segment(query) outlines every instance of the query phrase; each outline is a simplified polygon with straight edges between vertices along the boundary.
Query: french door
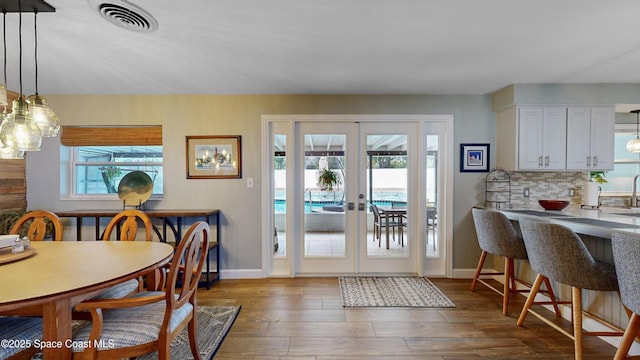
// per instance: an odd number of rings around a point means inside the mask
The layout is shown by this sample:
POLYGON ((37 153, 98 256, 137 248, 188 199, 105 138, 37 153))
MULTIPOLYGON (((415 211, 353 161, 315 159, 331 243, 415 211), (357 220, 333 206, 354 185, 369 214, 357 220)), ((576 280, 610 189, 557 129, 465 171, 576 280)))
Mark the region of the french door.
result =
POLYGON ((265 232, 268 232, 266 260, 269 275, 312 275, 350 273, 424 273, 426 259, 442 262, 446 232, 437 230, 436 218, 427 216, 428 206, 433 211, 437 210, 438 188, 432 184, 440 178, 434 170, 424 171, 438 162, 433 159, 440 146, 436 140, 435 150, 428 151, 427 142, 434 148, 433 135, 426 136, 424 123, 416 121, 402 121, 394 118, 384 122, 375 115, 372 122, 352 116, 334 116, 324 118, 319 116, 292 116, 284 121, 266 121, 263 130, 267 140, 270 157, 263 157, 270 170, 263 199, 266 204, 273 204, 273 211, 265 214, 265 232))

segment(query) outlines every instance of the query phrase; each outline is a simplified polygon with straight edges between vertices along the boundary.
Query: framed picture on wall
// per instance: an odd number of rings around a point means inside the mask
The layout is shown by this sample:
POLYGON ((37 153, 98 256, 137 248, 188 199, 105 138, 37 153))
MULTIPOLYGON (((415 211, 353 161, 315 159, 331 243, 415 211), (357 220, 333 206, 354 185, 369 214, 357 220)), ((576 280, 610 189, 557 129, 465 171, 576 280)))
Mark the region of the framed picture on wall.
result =
POLYGON ((227 136, 186 136, 186 170, 188 179, 217 179, 242 178, 241 149, 241 136, 237 135, 229 135, 227 136))
POLYGON ((460 172, 489 172, 490 144, 460 144, 460 172))

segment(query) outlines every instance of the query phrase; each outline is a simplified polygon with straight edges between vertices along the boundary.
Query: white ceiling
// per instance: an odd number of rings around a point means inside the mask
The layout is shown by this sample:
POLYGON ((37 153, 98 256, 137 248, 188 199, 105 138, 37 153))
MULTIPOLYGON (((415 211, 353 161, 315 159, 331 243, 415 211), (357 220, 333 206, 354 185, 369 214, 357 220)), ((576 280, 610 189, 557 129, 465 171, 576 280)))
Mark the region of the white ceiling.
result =
MULTIPOLYGON (((138 33, 120 28, 103 19, 95 9, 95 0, 48 0, 57 12, 38 14, 39 93, 44 94, 467 94, 487 94, 510 84, 525 83, 640 83, 640 1, 631 0, 222 0, 130 0, 157 18, 159 29, 151 33, 138 33)), ((23 93, 34 93, 33 58, 33 14, 23 14, 23 93)), ((8 88, 18 91, 18 14, 8 13, 7 18, 8 88)))

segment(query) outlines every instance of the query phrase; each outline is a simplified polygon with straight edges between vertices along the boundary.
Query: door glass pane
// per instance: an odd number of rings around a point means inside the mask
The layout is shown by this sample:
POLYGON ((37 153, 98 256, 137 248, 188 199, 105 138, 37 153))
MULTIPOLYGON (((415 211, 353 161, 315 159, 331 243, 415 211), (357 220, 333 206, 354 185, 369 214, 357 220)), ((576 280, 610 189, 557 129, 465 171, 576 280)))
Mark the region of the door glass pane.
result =
POLYGON ((305 187, 303 199, 304 203, 304 256, 345 257, 345 213, 344 209, 345 151, 344 147, 346 136, 339 134, 305 134, 305 160, 304 181, 305 187))
POLYGON ((286 190, 287 186, 286 179, 286 136, 281 134, 274 134, 273 145, 273 152, 274 190, 274 226, 273 253, 275 257, 286 255, 286 204, 287 200, 286 195, 286 190))
POLYGON ((426 135, 426 141, 427 150, 426 153, 426 164, 425 168, 426 174, 426 226, 427 228, 425 232, 426 240, 426 257, 439 257, 438 216, 438 183, 439 145, 439 135, 426 135))
POLYGON ((367 229, 367 256, 407 256, 409 247, 407 201, 407 135, 367 135, 367 190, 368 206, 367 229))

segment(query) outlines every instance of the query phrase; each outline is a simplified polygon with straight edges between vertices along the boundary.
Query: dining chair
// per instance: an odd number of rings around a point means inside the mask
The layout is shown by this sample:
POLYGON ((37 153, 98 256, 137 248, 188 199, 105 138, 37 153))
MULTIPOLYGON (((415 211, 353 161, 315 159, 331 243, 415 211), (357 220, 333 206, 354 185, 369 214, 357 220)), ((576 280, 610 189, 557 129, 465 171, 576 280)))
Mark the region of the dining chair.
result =
MULTIPOLYGON (((374 216, 374 242, 377 237, 380 248, 381 244, 381 239, 382 229, 386 229, 387 225, 387 221, 386 217, 389 215, 382 214, 376 204, 371 204, 370 208, 374 216)), ((389 228, 391 228, 393 232, 393 236, 395 239, 395 231, 397 228, 402 239, 402 223, 396 220, 392 217, 390 217, 388 223, 389 228)))
MULTIPOLYGON (((582 326, 583 320, 582 289, 586 289, 598 291, 619 291, 615 268, 613 264, 598 262, 594 259, 580 237, 568 227, 553 223, 521 219, 519 221, 531 268, 538 274, 517 321, 517 326, 522 326, 527 314, 531 313, 550 326, 574 341, 574 355, 576 360, 583 359, 582 339, 584 335, 597 336, 623 336, 621 331, 584 331, 582 326), (544 277, 571 287, 571 296, 573 332, 568 331, 535 311, 531 307, 544 277)), ((594 316, 589 316, 594 320, 599 320, 594 316)))
POLYGON ((132 241, 136 239, 137 234, 140 222, 144 226, 145 232, 145 241, 152 241, 153 231, 153 227, 150 217, 142 211, 133 209, 129 209, 121 212, 114 216, 105 229, 102 236, 102 240, 110 240, 114 230, 119 229, 116 239, 123 241, 132 241))
MULTIPOLYGON (((102 236, 102 240, 107 241, 111 239, 112 235, 116 229, 120 229, 116 237, 117 240, 124 241, 136 241, 139 223, 143 225, 145 230, 145 241, 152 241, 153 233, 151 219, 143 212, 139 210, 129 209, 121 212, 114 216, 107 226, 102 236)), ((98 293, 92 298, 111 299, 115 299, 124 297, 134 292, 143 290, 144 282, 142 279, 132 279, 125 282, 117 284, 98 293)))
MULTIPOLYGON (((426 207, 427 221, 427 234, 431 233, 432 238, 433 242, 433 249, 435 252, 437 245, 437 240, 436 236, 437 226, 437 207, 435 202, 428 202, 426 207)), ((427 243, 429 240, 429 236, 427 236, 427 243)))
POLYGON ((170 359, 170 342, 176 338, 183 328, 187 327, 191 353, 196 360, 201 358, 197 341, 195 312, 197 303, 196 298, 201 272, 206 261, 209 242, 209 225, 202 221, 197 221, 189 229, 179 244, 166 272, 166 282, 162 291, 149 291, 137 293, 123 299, 111 300, 88 300, 77 305, 78 310, 90 312, 92 321, 81 326, 73 331, 74 358, 93 359, 100 357, 117 358, 130 358, 157 351, 159 360, 170 359), (79 344, 90 343, 99 343, 100 339, 110 346, 81 348, 79 344))
POLYGON ((62 240, 63 232, 62 222, 58 216, 52 212, 45 210, 34 210, 26 213, 17 220, 9 231, 10 234, 16 234, 29 237, 30 241, 44 241, 48 233, 47 229, 48 227, 54 232, 51 236, 53 240, 57 241, 62 240))
POLYGON ((13 316, 0 316, 0 338, 4 341, 8 340, 14 343, 6 345, 0 346, 0 359, 7 359, 11 360, 22 359, 31 359, 39 350, 35 345, 37 342, 42 340, 43 327, 41 318, 13 316), (27 344, 32 344, 29 346, 23 346, 27 344))
POLYGON ((637 274, 640 274, 640 237, 627 234, 617 233, 613 233, 611 237, 612 250, 617 279, 618 279, 621 301, 631 313, 622 339, 613 360, 620 360, 626 358, 631 347, 640 330, 640 279, 637 274))

